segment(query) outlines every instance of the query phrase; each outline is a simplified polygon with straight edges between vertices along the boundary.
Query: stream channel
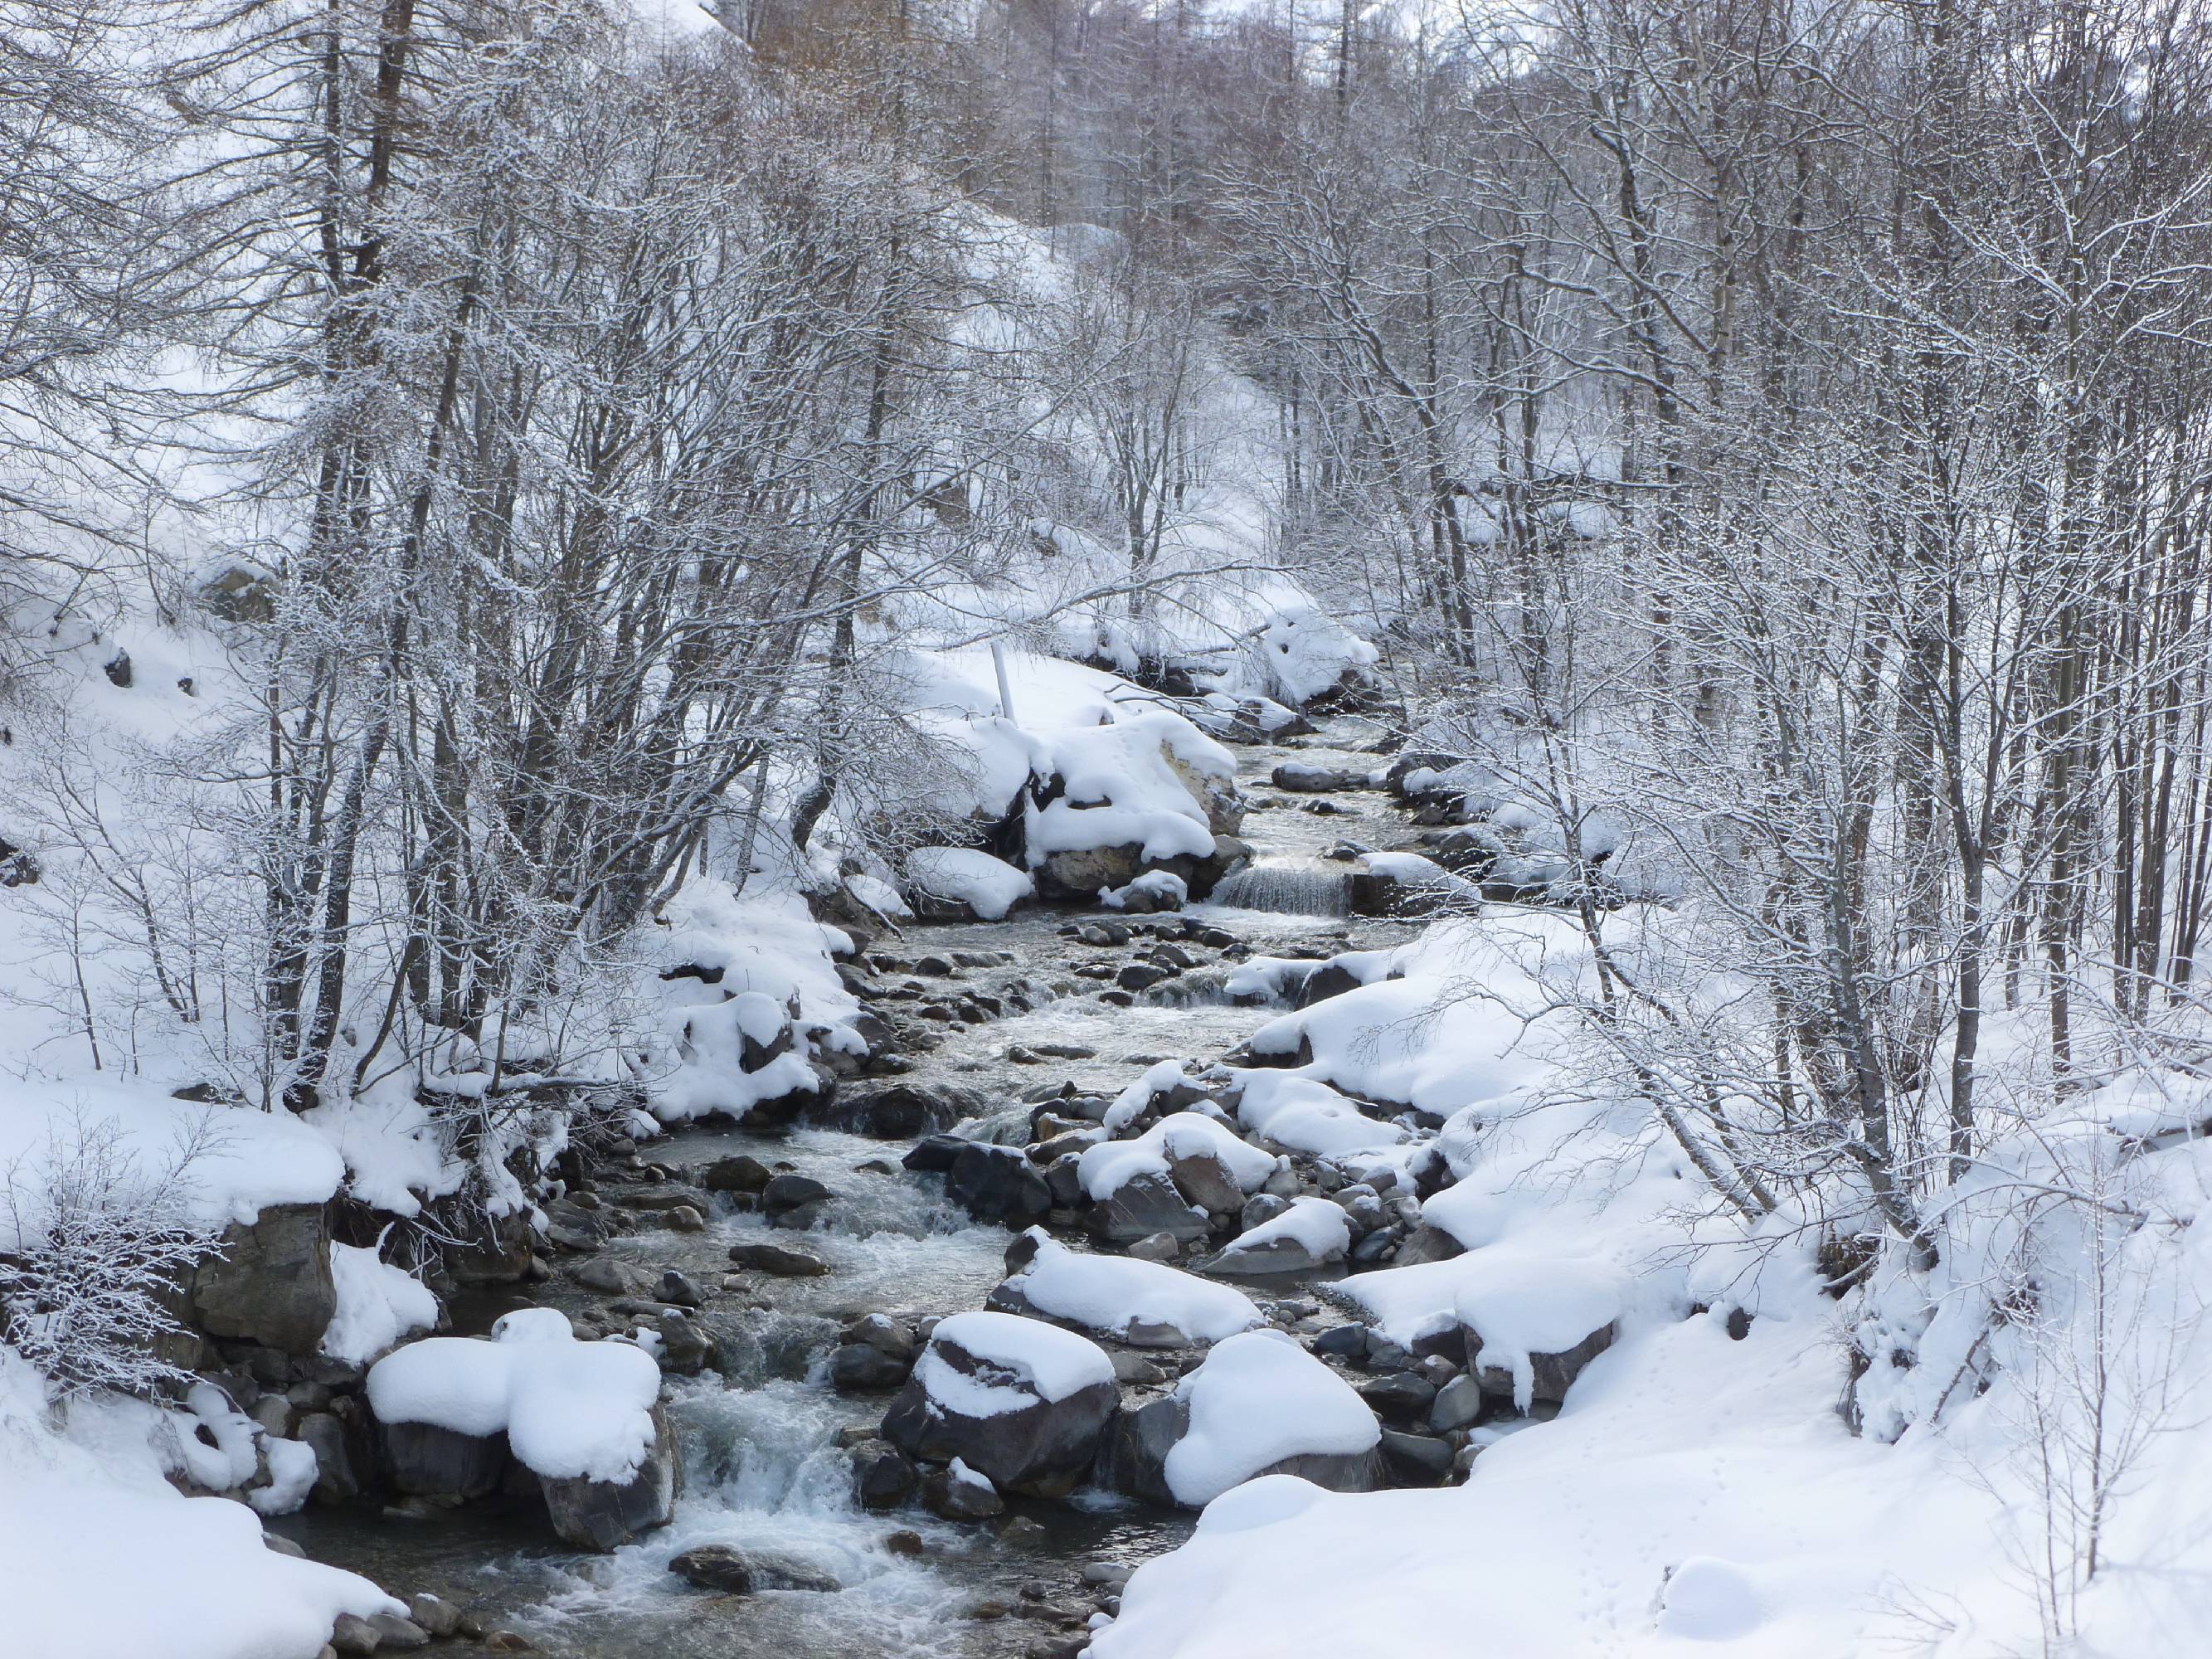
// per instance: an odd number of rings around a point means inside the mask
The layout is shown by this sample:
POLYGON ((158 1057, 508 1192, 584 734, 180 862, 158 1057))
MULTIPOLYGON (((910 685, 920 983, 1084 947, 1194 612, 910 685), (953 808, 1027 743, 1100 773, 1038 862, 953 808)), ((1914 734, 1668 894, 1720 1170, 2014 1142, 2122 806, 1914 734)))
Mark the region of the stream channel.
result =
MULTIPOLYGON (((1004 1275, 1005 1228, 976 1224, 942 1194, 943 1179, 897 1168, 906 1144, 803 1127, 774 1137, 725 1129, 684 1129, 646 1149, 655 1164, 696 1167, 737 1152, 818 1178, 836 1194, 811 1231, 779 1231, 720 1199, 703 1233, 643 1231, 617 1238, 608 1254, 656 1273, 672 1267, 711 1287, 728 1271, 728 1247, 748 1240, 801 1245, 830 1262, 826 1277, 761 1279, 754 1294, 709 1301, 724 1370, 670 1381, 666 1397, 683 1443, 684 1484, 672 1524, 604 1557, 568 1550, 530 1518, 477 1508, 419 1514, 367 1505, 309 1509, 271 1524, 316 1559, 361 1571, 399 1596, 429 1590, 570 1659, 1013 1659, 1048 1630, 1031 1616, 1048 1606, 1090 1613, 1098 1594, 1079 1578, 1084 1564, 1102 1558, 1132 1565, 1187 1538, 1195 1518, 1085 1488, 1064 1503, 1010 1498, 1009 1512, 1040 1524, 1020 1546, 998 1536, 1002 1523, 947 1523, 911 1507, 879 1514, 858 1506, 842 1436, 878 1421, 890 1395, 840 1395, 828 1385, 824 1360, 846 1322, 865 1313, 946 1314, 977 1308, 1004 1275), (843 1589, 716 1595, 668 1571, 672 1556, 707 1543, 777 1550, 837 1577, 843 1589), (920 1554, 899 1553, 884 1540, 901 1531, 921 1537, 920 1554)), ((954 951, 1011 952, 1012 966, 961 974, 979 989, 1016 976, 1057 993, 1032 1012, 947 1030, 933 1051, 914 1053, 905 1083, 979 1089, 1006 1109, 1063 1078, 1110 1096, 1162 1057, 1209 1065, 1279 1011, 1234 1006, 1206 988, 1243 953, 1195 949, 1200 969, 1117 1007, 1097 994, 1112 984, 1075 973, 1103 954, 1060 930, 1111 911, 1030 908, 997 922, 912 924, 871 948, 907 961, 954 951), (1008 1054, 1041 1045, 1091 1049, 1092 1058, 1016 1064, 1008 1054)), ((1313 736, 1238 750, 1253 864, 1189 916, 1231 934, 1253 954, 1316 957, 1401 942, 1409 923, 1343 915, 1348 866, 1322 856, 1334 843, 1404 844, 1410 824, 1390 797, 1370 790, 1329 797, 1334 811, 1271 787, 1270 771, 1285 761, 1364 772, 1379 765, 1363 723, 1338 719, 1313 736)), ((550 1281, 455 1304, 453 1330, 477 1334, 507 1308, 533 1303, 576 1313, 604 1302, 556 1273, 550 1281)), ((1305 1288, 1279 1279, 1243 1286, 1264 1304, 1305 1288)))

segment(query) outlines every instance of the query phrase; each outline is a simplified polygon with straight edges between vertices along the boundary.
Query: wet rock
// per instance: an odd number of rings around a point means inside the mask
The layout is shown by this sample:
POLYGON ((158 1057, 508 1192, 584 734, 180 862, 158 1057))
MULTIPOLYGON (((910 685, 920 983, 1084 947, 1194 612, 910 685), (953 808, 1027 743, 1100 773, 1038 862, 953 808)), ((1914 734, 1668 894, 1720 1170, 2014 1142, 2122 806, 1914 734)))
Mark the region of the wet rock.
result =
POLYGON ((830 1267, 822 1258, 803 1249, 764 1243, 736 1244, 729 1248, 728 1257, 735 1264, 776 1277, 812 1277, 828 1274, 830 1267))
POLYGON ((696 1585, 730 1595, 775 1589, 834 1593, 842 1587, 838 1578, 795 1557, 772 1550, 741 1549, 724 1545, 704 1545, 672 1557, 667 1569, 696 1585))
POLYGON ((334 1622, 329 1645, 342 1656, 366 1656, 374 1654, 380 1644, 380 1634, 368 1620, 349 1613, 340 1613, 334 1622))
POLYGON ((427 1593, 419 1593, 410 1598, 409 1604, 409 1618, 434 1638, 451 1638, 459 1632, 462 1616, 459 1609, 439 1596, 427 1593))
POLYGON ((705 1169, 699 1177, 699 1185, 706 1191, 750 1194, 762 1194, 773 1178, 773 1172, 759 1160, 745 1154, 737 1154, 720 1158, 705 1169))
POLYGON ((919 1478, 914 1464, 902 1450, 887 1441, 878 1438, 864 1442, 852 1452, 855 1498, 863 1508, 879 1510, 893 1508, 906 1501, 915 1492, 919 1478))
POLYGON ((416 1650, 429 1646, 431 1634, 410 1620, 396 1614, 385 1613, 374 1615, 368 1621, 377 1638, 377 1652, 416 1650))
POLYGON ((1115 982, 1121 989, 1131 992, 1141 992, 1173 976, 1170 972, 1164 969, 1142 963, 1128 963, 1121 968, 1115 975, 1115 982))
POLYGON ((924 1173, 945 1173, 949 1171, 962 1151, 973 1143, 956 1135, 939 1133, 929 1135, 910 1149, 902 1160, 902 1167, 910 1171, 924 1173))
POLYGON ((695 1323, 679 1311, 672 1309, 659 1315, 656 1328, 660 1339, 660 1351, 657 1358, 664 1372, 681 1376, 696 1376, 704 1370, 712 1356, 711 1346, 695 1323))
POLYGON ((828 1361, 830 1382, 839 1392, 878 1392, 896 1388, 907 1379, 911 1362, 897 1358, 866 1343, 847 1341, 833 1350, 828 1361))
POLYGON ((703 1305, 706 1295, 693 1280, 678 1270, 671 1269, 663 1272, 656 1284, 654 1294, 659 1301, 678 1307, 695 1310, 703 1305))
POLYGON ((540 1477, 539 1482, 556 1534, 574 1547, 605 1553, 672 1520, 678 1486, 678 1451, 665 1414, 659 1406, 652 1413, 655 1433, 652 1446, 634 1477, 624 1482, 540 1477))
POLYGON ((921 1486, 921 1503, 930 1512, 947 1520, 983 1520, 1004 1513, 1006 1504, 989 1479, 957 1457, 947 1468, 934 1472, 924 1479, 921 1486))
POLYGON ((1013 1148, 966 1142, 947 1174, 946 1196, 963 1205, 977 1221, 999 1223, 1017 1229, 1026 1227, 1042 1217, 1052 1206, 1052 1195, 1044 1179, 1024 1153, 1013 1148))
POLYGON ((892 1554, 910 1558, 919 1558, 926 1553, 927 1545, 920 1534, 913 1530, 902 1528, 885 1534, 882 1541, 884 1548, 892 1554))
POLYGON ((1006 1521, 997 1530, 997 1536, 1000 1543, 1012 1547, 1026 1549, 1042 1549, 1049 1544, 1051 1535, 1042 1524, 1028 1516, 1015 1516, 1006 1521))
POLYGON ((1362 1399, 1388 1423, 1408 1424, 1425 1423, 1437 1392, 1435 1386, 1412 1371, 1394 1371, 1364 1381, 1355 1386, 1362 1399))
POLYGON ((380 1422, 377 1426, 378 1449, 386 1480, 395 1491, 410 1496, 470 1499, 483 1497, 498 1488, 512 1461, 505 1435, 471 1436, 425 1423, 380 1422))
POLYGON ((916 1353, 916 1340, 910 1325, 885 1315, 874 1312, 852 1322, 841 1333, 841 1342, 866 1345, 891 1358, 909 1362, 916 1353))
POLYGON ((1188 1203, 1166 1175, 1154 1173, 1138 1176, 1125 1182, 1106 1200, 1096 1205, 1090 1212, 1089 1225, 1094 1236, 1107 1242, 1127 1243, 1164 1231, 1184 1243, 1206 1237, 1211 1230, 1206 1213, 1188 1203))
POLYGON ((786 1173, 774 1176, 762 1192, 762 1208, 772 1218, 805 1206, 825 1202, 833 1196, 830 1188, 814 1178, 794 1173, 786 1173))

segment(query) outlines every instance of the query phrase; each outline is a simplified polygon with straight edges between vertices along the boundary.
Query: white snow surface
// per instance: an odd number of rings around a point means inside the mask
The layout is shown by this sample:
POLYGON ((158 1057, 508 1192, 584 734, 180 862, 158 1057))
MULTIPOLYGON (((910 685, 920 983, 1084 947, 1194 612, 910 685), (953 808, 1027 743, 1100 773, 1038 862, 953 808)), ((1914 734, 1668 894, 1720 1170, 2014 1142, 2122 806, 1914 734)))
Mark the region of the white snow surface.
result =
POLYGON ((1200 1366, 1182 1379, 1176 1391, 1189 1409, 1189 1427, 1165 1458, 1164 1473, 1170 1489, 1180 1502, 1199 1507, 1285 1459, 1304 1455, 1357 1455, 1377 1445, 1381 1430, 1376 1416, 1348 1383, 1284 1333, 1265 1328, 1232 1336, 1217 1345, 1200 1366))
POLYGON ((331 1358, 358 1364, 369 1362, 386 1352, 405 1336, 436 1327, 440 1310, 436 1297, 428 1287, 400 1268, 380 1260, 374 1248, 348 1246, 333 1243, 330 1249, 337 1308, 323 1335, 319 1352, 331 1358))
POLYGON ((1114 1384, 1115 1375, 1110 1359, 1096 1344, 1078 1334, 1036 1320, 988 1310, 957 1314, 939 1322, 916 1365, 915 1374, 929 1398, 952 1414, 984 1419, 1022 1409, 1040 1401, 1057 1401, 1097 1383, 1114 1384), (956 1370, 939 1351, 950 1343, 1006 1376, 1004 1383, 956 1370))
POLYGON ((1143 1175, 1168 1173, 1174 1160, 1209 1157, 1221 1165, 1242 1190, 1255 1191, 1275 1169, 1275 1159, 1246 1142, 1219 1122, 1191 1111, 1170 1115, 1134 1139, 1096 1144, 1081 1152, 1077 1171, 1085 1190, 1094 1202, 1104 1201, 1127 1182, 1143 1175))
POLYGON ((1285 1210, 1273 1218, 1242 1233, 1223 1250, 1224 1266, 1231 1266, 1237 1256, 1283 1239, 1296 1240, 1316 1262, 1341 1260, 1349 1251, 1352 1242, 1349 1219, 1342 1207, 1325 1198, 1301 1196, 1292 1199, 1285 1210))
POLYGON ((1173 1326, 1194 1342, 1213 1343, 1265 1322, 1258 1309, 1242 1293, 1164 1264, 1122 1256, 1078 1253, 1053 1240, 1037 1228, 1027 1236, 1038 1242, 1036 1254, 1023 1272, 1008 1280, 1037 1312, 1113 1336, 1123 1336, 1136 1320, 1173 1326))
POLYGON ((84 1147, 106 1146, 126 1177, 153 1187, 176 1173, 175 1193, 194 1221, 212 1225, 252 1223, 265 1207, 325 1202, 337 1191, 345 1172, 339 1153, 327 1139, 289 1113, 264 1113, 250 1108, 180 1101, 145 1083, 85 1080, 51 1083, 0 1079, 0 1182, 13 1194, 14 1204, 0 1204, 0 1249, 18 1245, 17 1222, 35 1225, 49 1170, 84 1147))
POLYGON ((148 1434, 163 1415, 135 1402, 80 1403, 62 1428, 47 1417, 42 1379, 11 1350, 0 1348, 0 1651, 18 1659, 314 1659, 338 1613, 402 1613, 404 1606, 359 1576, 267 1549, 256 1513, 230 1498, 183 1497, 162 1478, 162 1458, 148 1434))
POLYGON ((1398 1146, 1408 1139, 1408 1133, 1400 1126, 1370 1118, 1337 1091, 1310 1078, 1274 1069, 1256 1069, 1243 1073, 1236 1110, 1239 1121, 1248 1128, 1289 1149, 1326 1158, 1398 1146))
POLYGON ((566 1316, 553 1309, 534 1308, 507 1314, 494 1324, 491 1340, 433 1337, 411 1344, 379 1361, 368 1374, 368 1397, 380 1421, 426 1423, 476 1437, 505 1432, 516 1457, 538 1475, 620 1482, 633 1477, 653 1443, 654 1428, 650 1414, 659 1391, 660 1371, 649 1355, 633 1343, 576 1340, 566 1316))
POLYGON ((918 848, 907 857, 908 883, 921 892, 934 897, 963 902, 980 920, 1002 920, 1017 903, 1034 895, 1034 883, 1029 874, 983 852, 968 848, 939 847, 918 848))

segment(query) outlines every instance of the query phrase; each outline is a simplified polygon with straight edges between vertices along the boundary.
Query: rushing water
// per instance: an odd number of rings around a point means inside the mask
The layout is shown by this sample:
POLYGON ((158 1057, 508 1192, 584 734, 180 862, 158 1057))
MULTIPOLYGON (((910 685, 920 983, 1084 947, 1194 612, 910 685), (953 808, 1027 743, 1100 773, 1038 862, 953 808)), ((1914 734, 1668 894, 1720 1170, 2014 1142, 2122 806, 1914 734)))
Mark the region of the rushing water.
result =
MULTIPOLYGON (((825 1385, 822 1360, 846 1321, 863 1312, 945 1313, 978 1306, 1003 1274, 1004 1230, 973 1225, 931 1180, 896 1168, 903 1146, 822 1129, 770 1138, 729 1131, 692 1131, 654 1147, 659 1160, 694 1166, 739 1150, 821 1180, 836 1195, 817 1228, 804 1235, 770 1231, 760 1217, 720 1207, 704 1232, 645 1231, 617 1239, 609 1254, 640 1267, 678 1268, 710 1288, 720 1281, 732 1243, 767 1239, 801 1244, 830 1262, 826 1276, 762 1282, 758 1299, 715 1297, 701 1318, 717 1339, 726 1371, 672 1383, 669 1403, 684 1446, 684 1482, 673 1524, 606 1557, 580 1555, 553 1542, 528 1516, 480 1507, 425 1517, 356 1509, 313 1509, 274 1524, 317 1558, 358 1569, 399 1594, 439 1593, 572 1659, 885 1659, 1018 1656, 1042 1626, 1024 1617, 1051 1603, 1090 1611, 1076 1577, 1086 1559, 1137 1560, 1179 1543, 1192 1519, 1086 1492, 1072 1504, 1012 1503, 1045 1529, 1034 1548, 1014 1547, 984 1529, 858 1508, 841 1438, 878 1420, 885 1398, 841 1396, 825 1385), (837 1592, 772 1591, 732 1598, 698 1590, 666 1570, 672 1556, 706 1543, 774 1550, 837 1579, 837 1592), (885 1540, 900 1530, 921 1535, 921 1554, 895 1553, 885 1540)), ((1167 1056, 1206 1062, 1240 1042, 1270 1011, 1236 1007, 1200 993, 1204 975, 1184 994, 1116 1008, 1080 991, 1006 1020, 948 1031, 908 1080, 955 1082, 1006 1101, 1066 1077, 1106 1091, 1121 1087, 1135 1067, 1167 1056), (1024 1066, 1014 1056, 1041 1044, 1090 1049, 1091 1058, 1024 1066)), ((1316 954, 1403 937, 1397 924, 1343 921, 1346 864, 1322 856, 1340 841, 1376 846, 1405 832, 1376 796, 1346 796, 1340 813, 1315 813, 1296 795, 1248 816, 1256 866, 1199 911, 1256 951, 1316 954)), ((1015 952, 1021 972, 1049 981, 1100 953, 1059 934, 1066 914, 1029 911, 1000 923, 910 927, 900 950, 992 949, 1015 952)), ((1243 751, 1246 793, 1269 799, 1267 772, 1291 751, 1274 746, 1243 751)), ((560 1279, 527 1292, 530 1300, 580 1311, 601 1301, 560 1279)), ((456 1328, 478 1330, 516 1298, 503 1296, 455 1308, 456 1328)), ((1310 743, 1298 760, 1364 769, 1372 758, 1310 743)))

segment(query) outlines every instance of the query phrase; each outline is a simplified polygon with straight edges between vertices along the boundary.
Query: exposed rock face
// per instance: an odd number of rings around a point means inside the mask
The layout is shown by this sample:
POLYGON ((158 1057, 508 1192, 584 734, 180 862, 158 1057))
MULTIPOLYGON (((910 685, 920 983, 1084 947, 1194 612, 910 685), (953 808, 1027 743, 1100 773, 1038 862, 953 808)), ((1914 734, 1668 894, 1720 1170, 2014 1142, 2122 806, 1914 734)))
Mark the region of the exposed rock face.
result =
POLYGON ((330 1261, 331 1234, 325 1206, 283 1205, 264 1209, 252 1224, 234 1224, 225 1231, 220 1255, 202 1262, 193 1276, 191 1301, 193 1322, 216 1337, 249 1340, 295 1355, 313 1354, 337 1307, 330 1261))
POLYGON ((1393 1264, 1401 1267, 1448 1260, 1463 1254, 1465 1248, 1455 1237, 1432 1224, 1424 1223, 1414 1228, 1401 1245, 1393 1264))
POLYGON ((669 1523, 678 1487, 678 1463, 675 1442, 664 1411, 656 1406, 652 1413, 655 1433, 653 1445, 635 1474, 626 1483, 540 1477, 540 1484, 556 1534, 574 1547, 609 1553, 641 1533, 669 1523))
POLYGON ((955 1373, 998 1392, 1026 1395, 1028 1403, 981 1417, 965 1414, 956 1403, 932 1396, 921 1370, 909 1381, 882 1422, 883 1437, 916 1458, 936 1463, 958 1458, 1000 1488, 1050 1497, 1064 1496, 1079 1484, 1092 1463, 1100 1439, 1118 1407, 1118 1391, 1110 1381, 1091 1383, 1052 1401, 940 1334, 932 1343, 933 1352, 955 1373))
POLYGON ((377 1429, 379 1451, 386 1480, 397 1492, 413 1496, 466 1499, 483 1497, 498 1488, 513 1460, 505 1435, 471 1436, 428 1424, 380 1421, 377 1429))
POLYGON ((1043 1217, 1051 1207, 1051 1195, 1042 1176, 1023 1152, 1012 1148, 970 1141, 958 1152, 946 1175, 946 1196, 963 1205, 977 1221, 998 1222, 1014 1229, 1024 1228, 1043 1217))
POLYGON ((1096 1237, 1115 1243, 1134 1242, 1164 1232, 1184 1242, 1206 1237, 1210 1230, 1206 1214, 1188 1203, 1168 1176, 1160 1173, 1133 1176, 1090 1212, 1088 1224, 1096 1237))

